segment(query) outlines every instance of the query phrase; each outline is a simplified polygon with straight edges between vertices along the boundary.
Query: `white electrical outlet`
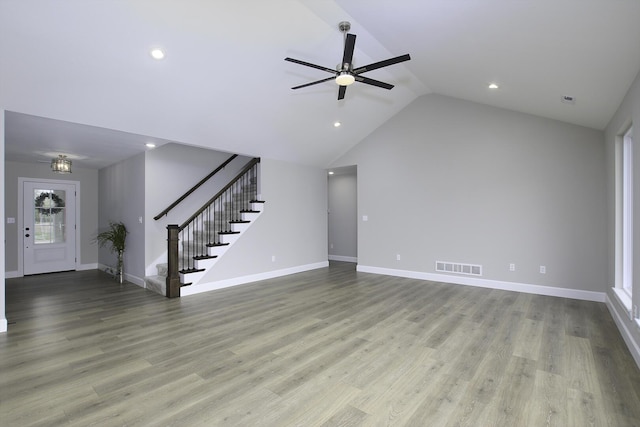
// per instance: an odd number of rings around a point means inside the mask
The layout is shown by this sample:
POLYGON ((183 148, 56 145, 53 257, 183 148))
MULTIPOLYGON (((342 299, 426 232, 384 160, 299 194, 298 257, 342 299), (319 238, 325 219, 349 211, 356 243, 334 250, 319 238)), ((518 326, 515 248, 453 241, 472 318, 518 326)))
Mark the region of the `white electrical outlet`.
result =
POLYGON ((272 262, 275 262, 276 260, 276 256, 274 255, 273 254, 271 258, 272 262))
POLYGON ((401 255, 399 254, 396 255, 396 260, 399 261, 401 260, 401 255))
POLYGON ((539 270, 541 274, 546 274, 546 266, 540 266, 540 269, 539 270))
POLYGON ((335 248, 334 247, 333 243, 331 243, 330 246, 331 249, 335 248))
POLYGON ((367 215, 363 215, 362 217, 362 221, 368 221, 368 217, 367 215))
POLYGON ((512 264, 509 264, 509 271, 515 271, 516 268, 514 263, 510 263, 512 264))

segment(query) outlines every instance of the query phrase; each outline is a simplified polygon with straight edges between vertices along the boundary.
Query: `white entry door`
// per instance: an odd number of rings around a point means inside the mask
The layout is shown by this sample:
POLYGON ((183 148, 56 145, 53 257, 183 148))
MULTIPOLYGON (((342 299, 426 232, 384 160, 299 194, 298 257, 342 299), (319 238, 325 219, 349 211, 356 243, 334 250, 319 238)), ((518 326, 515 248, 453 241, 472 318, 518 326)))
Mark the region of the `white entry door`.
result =
POLYGON ((23 271, 25 275, 72 270, 76 270, 76 185, 71 184, 23 181, 23 271))

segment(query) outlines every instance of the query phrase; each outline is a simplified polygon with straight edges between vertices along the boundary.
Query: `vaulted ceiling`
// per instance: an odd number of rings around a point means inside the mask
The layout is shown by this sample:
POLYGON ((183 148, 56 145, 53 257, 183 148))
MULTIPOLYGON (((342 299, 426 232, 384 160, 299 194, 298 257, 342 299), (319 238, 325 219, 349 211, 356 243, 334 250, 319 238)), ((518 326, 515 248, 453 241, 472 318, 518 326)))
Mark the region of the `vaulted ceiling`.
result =
POLYGON ((99 168, 142 150, 150 138, 160 144, 172 141, 236 153, 273 158, 325 167, 420 95, 436 93, 603 130, 640 69, 640 2, 636 0, 399 0, 239 0, 112 0, 0 0, 0 108, 12 112, 6 116, 5 151, 6 160, 39 161, 56 152, 71 155, 80 166, 99 168), (337 101, 338 86, 331 81, 294 91, 291 87, 327 77, 326 72, 283 61, 287 56, 332 68, 342 60, 343 38, 337 23, 350 20, 352 33, 357 35, 354 57, 355 67, 409 52, 413 60, 367 73, 369 77, 396 85, 389 91, 357 82, 348 88, 345 99, 337 101), (148 54, 153 47, 162 47, 167 56, 158 62, 148 54), (563 95, 575 98, 574 105, 561 102, 563 95), (492 81, 500 88, 487 89, 492 81))

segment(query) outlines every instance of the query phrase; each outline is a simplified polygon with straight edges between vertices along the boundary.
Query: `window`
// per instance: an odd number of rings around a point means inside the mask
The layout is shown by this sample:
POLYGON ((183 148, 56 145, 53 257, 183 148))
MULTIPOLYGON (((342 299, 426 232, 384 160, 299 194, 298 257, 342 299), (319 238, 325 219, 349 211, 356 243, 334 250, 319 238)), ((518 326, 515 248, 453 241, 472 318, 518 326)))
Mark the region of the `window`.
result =
POLYGON ((632 311, 633 277, 633 169, 632 151, 633 149, 632 126, 618 138, 616 145, 616 226, 615 274, 616 294, 631 315, 632 311))

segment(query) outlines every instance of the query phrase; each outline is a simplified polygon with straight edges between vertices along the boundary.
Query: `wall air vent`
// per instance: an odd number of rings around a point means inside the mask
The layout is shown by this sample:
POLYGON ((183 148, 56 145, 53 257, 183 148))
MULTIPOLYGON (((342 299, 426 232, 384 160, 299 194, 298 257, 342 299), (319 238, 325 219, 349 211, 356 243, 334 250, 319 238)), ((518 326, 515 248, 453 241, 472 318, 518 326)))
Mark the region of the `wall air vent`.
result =
POLYGON ((439 272, 450 273, 463 274, 477 276, 482 276, 482 266, 480 265, 469 264, 449 262, 440 261, 436 261, 436 271, 439 272))

